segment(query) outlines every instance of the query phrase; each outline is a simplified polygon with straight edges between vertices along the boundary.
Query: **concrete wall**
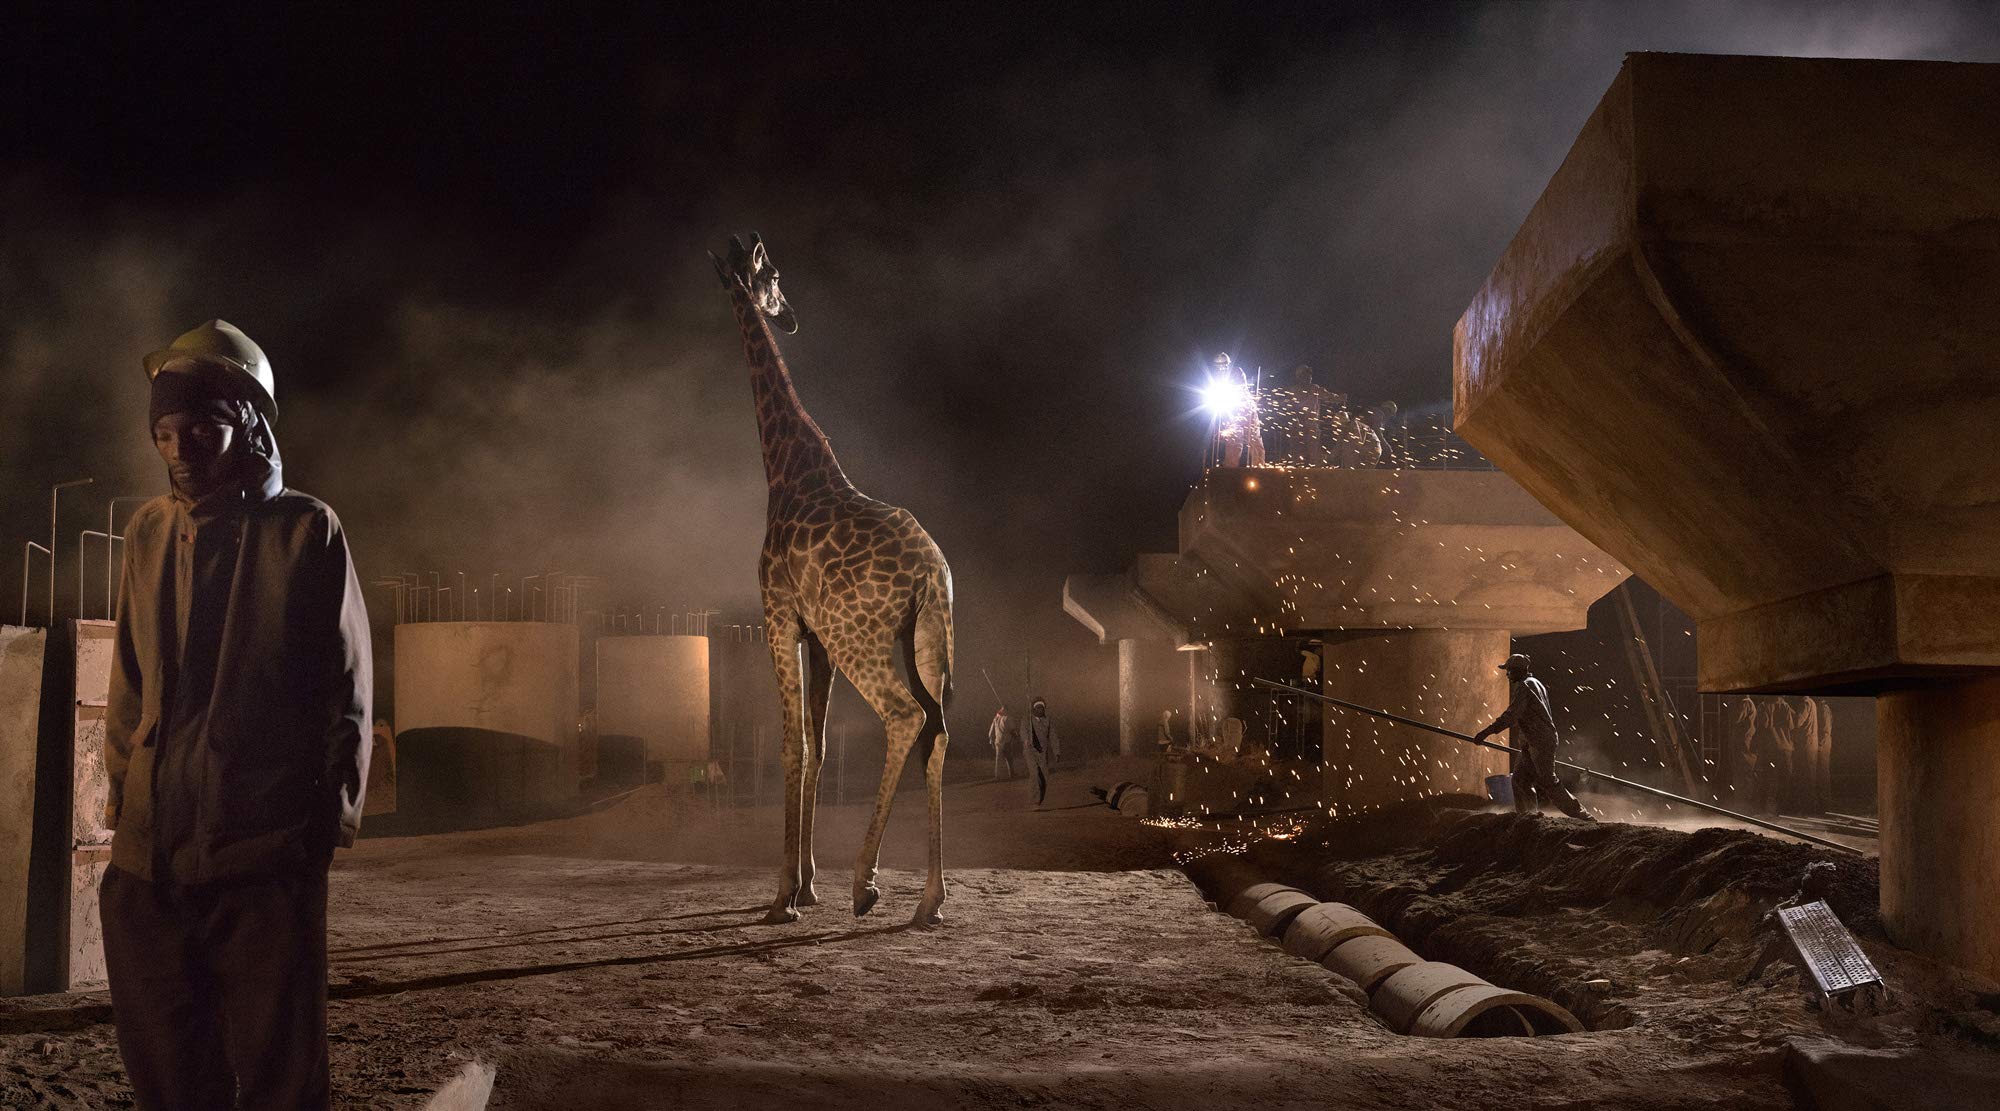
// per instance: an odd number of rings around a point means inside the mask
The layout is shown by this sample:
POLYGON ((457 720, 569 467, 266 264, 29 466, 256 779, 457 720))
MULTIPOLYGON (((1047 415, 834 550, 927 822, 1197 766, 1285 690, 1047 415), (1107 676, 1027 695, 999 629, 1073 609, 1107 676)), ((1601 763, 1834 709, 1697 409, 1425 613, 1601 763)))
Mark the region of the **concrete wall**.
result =
POLYGON ((597 722, 600 737, 632 737, 642 739, 648 763, 706 763, 710 754, 710 645, 707 636, 609 636, 596 640, 597 722))
POLYGON ((0 625, 0 995, 17 995, 24 991, 30 852, 32 843, 39 714, 46 630, 0 625))

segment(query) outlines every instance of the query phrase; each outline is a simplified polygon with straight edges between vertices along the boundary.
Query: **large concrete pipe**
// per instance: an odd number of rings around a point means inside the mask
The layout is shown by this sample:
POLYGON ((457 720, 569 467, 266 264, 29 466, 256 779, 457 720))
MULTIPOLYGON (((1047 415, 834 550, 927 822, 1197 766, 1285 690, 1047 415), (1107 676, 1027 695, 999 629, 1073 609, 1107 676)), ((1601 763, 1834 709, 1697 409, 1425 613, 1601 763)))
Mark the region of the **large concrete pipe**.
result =
POLYGON ((1366 936, 1393 937, 1391 933, 1371 920, 1354 908, 1341 903, 1316 903, 1294 918, 1283 935, 1283 946, 1288 953, 1305 960, 1319 963, 1338 945, 1353 938, 1366 936))
POLYGON ((1455 331, 1455 429, 1586 537, 1631 566, 1698 622, 1700 687, 1728 693, 1878 694, 1881 911, 1892 939, 1937 958, 1998 977, 2000 973, 2000 726, 2000 536, 2000 460, 1990 448, 2000 409, 2000 137, 2000 65, 1637 53, 1628 59, 1455 331))
POLYGON ((1299 889, 1273 882, 1248 882, 1245 868, 1215 865, 1199 869, 1197 880, 1226 901, 1228 913, 1249 923, 1264 937, 1283 936, 1286 952, 1314 961, 1358 985, 1367 995, 1370 1009, 1396 1033, 1435 1037, 1494 1037, 1579 1032, 1584 1028, 1567 1010, 1547 999, 1494 986, 1468 970, 1447 963, 1427 961, 1357 909, 1345 904, 1319 902, 1299 889))
POLYGON ((1460 967, 1442 962, 1424 961, 1400 969, 1385 978, 1371 994, 1373 1008, 1396 1033, 1410 1033, 1413 1022, 1421 1011, 1446 994, 1460 988, 1477 986, 1485 983, 1481 978, 1460 967))
POLYGON ((1354 937, 1334 947, 1320 962, 1324 966, 1352 980, 1371 993, 1395 972, 1422 962, 1422 957, 1393 937, 1385 934, 1354 937))
POLYGON ((1453 989, 1432 1001, 1413 1019, 1409 1033, 1429 1037, 1545 1035, 1582 1032, 1584 1028, 1571 1012, 1550 1000, 1481 982, 1453 989))
POLYGON ((1302 890, 1281 885, 1265 883, 1254 885, 1236 896, 1229 905, 1229 913, 1246 921, 1264 937, 1279 937, 1296 916, 1318 903, 1317 899, 1302 890))

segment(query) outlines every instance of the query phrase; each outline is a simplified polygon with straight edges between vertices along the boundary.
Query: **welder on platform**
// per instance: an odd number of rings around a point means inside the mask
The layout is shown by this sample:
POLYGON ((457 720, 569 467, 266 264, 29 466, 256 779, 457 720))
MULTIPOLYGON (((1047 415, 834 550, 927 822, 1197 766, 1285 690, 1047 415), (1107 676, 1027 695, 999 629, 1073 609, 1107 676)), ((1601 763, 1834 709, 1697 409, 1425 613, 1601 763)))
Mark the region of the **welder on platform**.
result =
POLYGON ((1551 803, 1570 816, 1586 821, 1594 821, 1554 772, 1558 739, 1549 696, 1541 681, 1531 676, 1529 656, 1516 652, 1500 665, 1510 681, 1510 700, 1507 710, 1473 737, 1477 741, 1504 730, 1509 732, 1511 745, 1520 751, 1513 761, 1512 790, 1516 812, 1539 810, 1542 802, 1551 803))
POLYGON ((128 523, 103 743, 113 852, 100 892, 101 923, 119 1047, 139 1108, 328 1108, 326 917, 328 866, 335 847, 354 843, 369 771, 372 669, 368 620, 341 523, 324 503, 285 487, 274 433, 274 379, 263 351, 232 324, 213 320, 149 356, 151 439, 167 467, 172 492, 143 504, 128 523))
POLYGON ((1234 363, 1228 353, 1218 353, 1213 359, 1208 389, 1210 406, 1218 421, 1217 435, 1222 467, 1265 466, 1266 456, 1261 429, 1258 398, 1242 368, 1234 363))

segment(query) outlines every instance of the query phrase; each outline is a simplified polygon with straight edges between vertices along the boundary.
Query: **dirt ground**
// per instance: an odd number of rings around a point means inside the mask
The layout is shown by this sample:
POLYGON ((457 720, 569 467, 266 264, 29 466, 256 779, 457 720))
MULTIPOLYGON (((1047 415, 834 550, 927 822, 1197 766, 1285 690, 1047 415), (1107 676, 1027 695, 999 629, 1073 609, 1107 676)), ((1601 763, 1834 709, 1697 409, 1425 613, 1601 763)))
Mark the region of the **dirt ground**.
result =
MULTIPOLYGON (((870 1109, 964 1107, 1745 1108, 1797 1106, 1781 1079, 1788 1043, 1974 1047, 1978 1025, 1952 1027, 1932 1005, 1859 1031, 1829 1029, 1780 968, 1743 993, 1718 985, 1737 954, 1708 951, 1684 962, 1660 929, 1660 909, 1635 895, 1449 903, 1477 886, 1465 874, 1529 876, 1573 837, 1520 833, 1521 852, 1479 854, 1495 833, 1449 841, 1432 819, 1366 836, 1270 843, 1230 860, 1346 886, 1354 901, 1403 902, 1395 928, 1472 965, 1513 951, 1501 969, 1573 997, 1583 971, 1607 974, 1617 987, 1591 1017, 1601 1030, 1558 1038, 1440 1041, 1394 1036, 1351 999, 1353 986, 1210 910, 1171 855, 1214 847, 1216 839, 1149 827, 1093 804, 1084 789, 1136 770, 1104 765, 1059 774, 1046 810, 1028 812, 1022 783, 964 783, 946 792, 951 895, 940 930, 908 927, 922 883, 923 798, 902 794, 885 848, 882 904, 858 922, 848 909, 851 863, 867 813, 861 805, 821 809, 819 905, 791 926, 761 925, 779 841, 774 811, 720 811, 643 791, 582 817, 512 829, 365 841, 338 859, 331 883, 332 1059, 339 1106, 413 1108, 472 1059, 498 1066, 494 1108, 820 1106, 870 1109), (1526 959, 1496 937, 1532 937, 1526 959)), ((0 1107, 128 1107, 105 1000, 99 995, 0 1001, 0 1107)), ((1899 975, 1915 975, 1872 935, 1868 951, 1899 975)))

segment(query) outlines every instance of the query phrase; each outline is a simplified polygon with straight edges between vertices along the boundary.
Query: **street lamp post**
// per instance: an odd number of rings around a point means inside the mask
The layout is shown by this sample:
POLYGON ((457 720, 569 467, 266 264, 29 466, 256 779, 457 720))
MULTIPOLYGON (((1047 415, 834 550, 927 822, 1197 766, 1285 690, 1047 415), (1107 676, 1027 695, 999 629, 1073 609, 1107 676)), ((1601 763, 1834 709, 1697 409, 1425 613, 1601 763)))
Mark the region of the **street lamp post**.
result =
MULTIPOLYGON (((86 477, 58 483, 51 487, 51 505, 49 555, 48 626, 52 631, 55 626, 56 556, 57 534, 57 515, 59 495, 63 489, 95 483, 93 478, 86 477)), ((79 613, 82 601, 79 597, 79 613)))

